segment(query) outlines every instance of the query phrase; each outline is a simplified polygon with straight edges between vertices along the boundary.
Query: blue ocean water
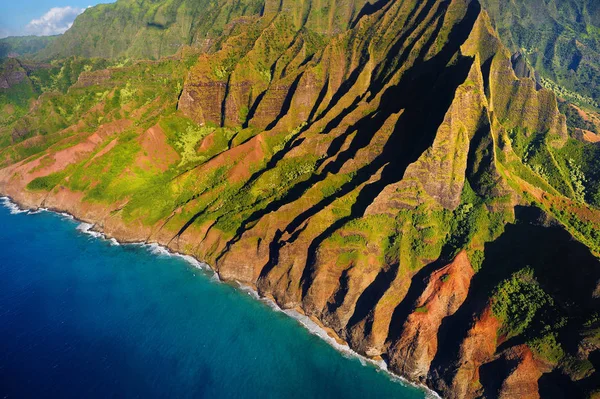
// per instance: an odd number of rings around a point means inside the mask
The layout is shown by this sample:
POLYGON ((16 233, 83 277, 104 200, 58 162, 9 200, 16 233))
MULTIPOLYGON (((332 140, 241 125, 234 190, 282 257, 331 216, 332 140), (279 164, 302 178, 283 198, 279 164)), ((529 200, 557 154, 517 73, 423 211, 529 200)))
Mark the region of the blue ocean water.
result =
POLYGON ((132 245, 116 246, 105 240, 96 239, 77 230, 77 222, 49 212, 12 214, 0 205, 0 397, 17 398, 75 397, 80 398, 152 398, 156 397, 265 398, 424 398, 424 392, 413 387, 407 387, 370 365, 365 366, 356 358, 345 356, 300 326, 299 322, 257 300, 238 288, 215 281, 209 272, 194 267, 182 258, 153 254, 145 247, 132 245))

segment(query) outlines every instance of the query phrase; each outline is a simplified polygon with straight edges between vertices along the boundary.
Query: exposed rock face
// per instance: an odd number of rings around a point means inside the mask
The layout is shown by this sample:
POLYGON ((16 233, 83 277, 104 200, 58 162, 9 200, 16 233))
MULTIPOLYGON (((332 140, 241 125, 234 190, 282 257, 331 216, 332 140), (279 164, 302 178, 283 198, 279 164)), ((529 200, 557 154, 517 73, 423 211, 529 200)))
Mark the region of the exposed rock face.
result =
POLYGON ((513 68, 517 77, 522 78, 529 78, 533 79, 536 83, 536 89, 541 89, 542 87, 541 82, 540 84, 541 79, 539 75, 527 62, 527 61, 521 52, 516 52, 511 58, 513 68))
POLYGON ((80 74, 76 83, 73 87, 87 87, 100 84, 106 82, 110 79, 110 70, 106 69, 92 72, 84 72, 80 74))
POLYGON ((0 89, 9 89, 23 81, 27 76, 26 71, 21 67, 20 63, 16 60, 11 60, 5 63, 4 67, 0 74, 0 89))
POLYGON ((207 122, 221 124, 221 117, 223 109, 223 102, 225 95, 227 84, 220 82, 209 82, 207 83, 188 84, 180 99, 179 107, 183 112, 199 124, 203 125, 207 122))
MULTIPOLYGON (((307 315, 318 319, 361 354, 388 359, 390 370, 431 386, 448 398, 501 397, 534 397, 545 385, 541 376, 565 367, 538 344, 555 333, 563 352, 571 355, 573 345, 563 337, 593 336, 594 320, 588 328, 586 317, 598 309, 599 262, 583 244, 567 214, 581 214, 590 230, 598 227, 599 211, 574 200, 575 190, 567 172, 547 180, 518 154, 520 142, 536 139, 544 144, 545 166, 561 167, 551 151, 560 148, 568 138, 566 124, 552 92, 538 88, 521 62, 502 45, 487 14, 476 0, 353 2, 351 7, 322 9, 332 2, 284 2, 266 1, 260 15, 251 9, 237 10, 248 18, 228 20, 222 36, 198 30, 194 40, 210 37, 206 50, 186 72, 183 86, 174 84, 164 103, 157 98, 126 102, 114 111, 105 100, 94 104, 85 116, 93 128, 84 124, 22 141, 0 155, 23 154, 48 140, 49 144, 34 157, 25 156, 0 171, 0 191, 29 206, 46 206, 67 211, 94 223, 108 234, 128 241, 149 240, 195 256, 211 264, 224 280, 237 280, 256 288, 285 308, 301 307, 307 315), (541 308, 522 306, 533 321, 509 338, 512 319, 498 311, 496 289, 520 270, 532 268, 526 289, 536 288, 541 308), (117 121, 97 127, 100 111, 105 109, 117 121), (540 317, 569 321, 542 330, 540 317), (535 219, 523 215, 535 200, 540 210, 535 219), (575 272, 564 273, 565 264, 575 272), (194 160, 185 162, 184 152, 194 160)), ((119 68, 82 75, 76 87, 95 96, 130 82, 119 81, 119 68)), ((165 39, 182 20, 157 11, 152 21, 165 39)), ((162 63, 138 63, 145 79, 162 79, 162 63)), ((599 375, 588 370, 586 381, 599 375)), ((220 1, 214 15, 223 15, 220 1)))
POLYGON ((415 308, 405 321, 400 338, 396 341, 391 351, 390 365, 401 373, 414 380, 425 380, 432 361, 438 350, 437 333, 444 318, 455 313, 467 297, 471 279, 474 275, 474 271, 468 259, 467 254, 463 251, 449 264, 437 270, 430 275, 425 285, 425 289, 415 304, 415 308))
POLYGON ((497 342, 496 338, 501 323, 494 316, 489 306, 483 312, 475 321, 473 325, 469 330, 465 338, 460 345, 456 367, 445 371, 444 373, 449 379, 449 385, 445 385, 443 377, 435 381, 439 389, 449 393, 449 398, 476 397, 481 395, 480 372, 480 367, 492 359, 497 347, 497 342))
MULTIPOLYGON (((511 368, 498 393, 498 397, 505 399, 517 397, 534 399, 539 398, 538 386, 537 381, 543 374, 540 368, 541 365, 535 360, 531 351, 526 347, 515 347, 503 355, 502 360, 511 368)), ((494 394, 493 391, 490 396, 494 394)))

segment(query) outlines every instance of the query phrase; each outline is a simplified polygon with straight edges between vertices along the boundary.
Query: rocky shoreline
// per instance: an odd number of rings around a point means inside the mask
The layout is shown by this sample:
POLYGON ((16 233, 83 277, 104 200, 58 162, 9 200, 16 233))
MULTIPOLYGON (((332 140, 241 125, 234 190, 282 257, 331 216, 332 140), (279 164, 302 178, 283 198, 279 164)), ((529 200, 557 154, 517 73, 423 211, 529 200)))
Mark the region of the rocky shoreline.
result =
POLYGON ((304 328, 326 342, 344 355, 349 355, 357 358, 362 362, 366 362, 387 374, 391 379, 396 380, 401 384, 415 387, 424 391, 427 399, 442 398, 439 394, 431 388, 423 384, 412 382, 400 375, 396 374, 389 370, 387 364, 383 359, 371 358, 362 355, 352 349, 348 343, 344 340, 332 329, 327 327, 318 319, 307 316, 303 309, 299 307, 288 309, 281 307, 273 296, 259 294, 257 287, 249 285, 233 279, 223 280, 217 271, 208 264, 191 255, 175 251, 167 246, 156 242, 130 240, 126 237, 115 236, 101 228, 97 223, 90 219, 86 220, 66 210, 55 207, 37 206, 28 206, 26 202, 21 202, 18 198, 0 193, 0 200, 4 199, 21 212, 34 212, 45 211, 69 217, 78 222, 91 226, 82 231, 95 237, 107 240, 113 240, 119 245, 128 245, 157 246, 170 256, 179 256, 196 268, 214 273, 215 279, 220 282, 236 284, 240 290, 244 291, 256 299, 266 304, 275 311, 282 312, 294 319, 304 328))

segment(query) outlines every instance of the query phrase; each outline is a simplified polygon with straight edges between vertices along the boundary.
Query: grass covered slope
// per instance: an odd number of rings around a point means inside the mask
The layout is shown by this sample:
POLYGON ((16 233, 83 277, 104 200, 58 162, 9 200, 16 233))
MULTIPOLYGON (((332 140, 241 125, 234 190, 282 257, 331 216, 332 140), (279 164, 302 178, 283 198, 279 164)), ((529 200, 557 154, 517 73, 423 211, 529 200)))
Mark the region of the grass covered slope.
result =
POLYGON ((0 39, 0 59, 10 56, 26 57, 31 56, 38 52, 47 46, 52 42, 57 39, 58 36, 20 36, 16 37, 8 37, 0 39))
MULTIPOLYGON (((364 6, 353 2, 333 11, 325 2, 305 2, 301 9, 286 3, 266 8, 253 17, 232 19, 214 38, 207 52, 183 45, 176 54, 156 61, 123 62, 68 58, 47 71, 20 107, 22 117, 0 120, 0 191, 28 205, 66 210, 125 240, 158 242, 209 262, 225 280, 239 280, 274 298, 283 308, 301 307, 366 356, 385 359, 392 370, 434 388, 447 397, 534 397, 558 392, 569 397, 592 396, 598 389, 600 247, 596 144, 573 139, 578 113, 561 114, 555 95, 513 69, 514 60, 498 36, 486 11, 475 1, 399 0, 364 6), (61 86, 65 75, 72 77, 69 85, 61 86)), ((176 2, 145 3, 120 1, 111 9, 140 7, 144 15, 156 15, 162 7, 176 2)), ((97 23, 119 24, 118 17, 106 14, 97 23)), ((36 73, 24 74, 32 83, 36 73)), ((17 101, 10 97, 4 109, 17 101)))
POLYGON ((544 78, 544 85, 555 90, 559 95, 573 101, 598 107, 600 103, 600 4, 595 0, 527 0, 516 2, 508 2, 496 0, 483 0, 482 2, 492 17, 501 37, 513 51, 521 51, 529 62, 544 78))
POLYGON ((223 33, 237 24, 253 21, 262 16, 268 18, 283 10, 290 16, 290 22, 296 29, 303 26, 320 35, 332 35, 343 31, 352 23, 367 2, 363 0, 342 1, 326 0, 303 2, 292 0, 219 0, 215 1, 201 0, 119 0, 112 4, 103 4, 88 9, 76 19, 71 29, 38 54, 38 58, 42 60, 73 55, 110 58, 127 57, 135 59, 157 59, 161 57, 175 54, 181 46, 188 45, 205 50, 210 49, 223 33))

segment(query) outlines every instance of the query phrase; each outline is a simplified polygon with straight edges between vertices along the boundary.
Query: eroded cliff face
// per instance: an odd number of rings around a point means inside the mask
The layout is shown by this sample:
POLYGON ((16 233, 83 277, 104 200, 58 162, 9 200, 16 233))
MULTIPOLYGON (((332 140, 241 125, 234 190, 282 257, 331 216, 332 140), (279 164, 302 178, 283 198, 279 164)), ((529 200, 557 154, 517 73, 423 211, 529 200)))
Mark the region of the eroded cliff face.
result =
POLYGON ((95 89, 104 96, 82 113, 78 123, 47 136, 36 136, 0 151, 5 167, 0 170, 0 191, 28 206, 66 210, 121 239, 155 241, 209 262, 223 279, 245 282, 287 309, 297 307, 320 320, 359 353, 388 360, 390 370, 433 387, 447 397, 536 397, 547 389, 550 373, 564 373, 568 381, 560 388, 567 394, 589 394, 598 380, 592 355, 599 352, 597 338, 586 339, 586 351, 576 350, 579 337, 597 337, 599 302, 595 293, 600 276, 600 264, 564 211, 575 213, 597 230, 600 212, 574 199, 576 188, 565 174, 549 181, 512 148, 534 138, 544 141, 548 164, 561 168, 552 153, 567 141, 565 118, 558 110, 555 97, 522 73, 515 74, 510 52, 500 42, 487 15, 477 1, 394 1, 354 7, 353 15, 343 14, 339 35, 329 27, 327 36, 282 3, 259 17, 235 20, 214 50, 200 55, 186 72, 182 86, 147 99, 131 87, 165 79, 163 68, 179 59, 118 68, 83 76, 68 95, 95 89), (531 295, 532 303, 517 307, 519 295, 531 295), (28 150, 48 141, 48 145, 30 156, 28 150), (575 379, 572 367, 586 370, 575 379), (540 209, 538 217, 531 217, 528 209, 540 209), (101 110, 104 122, 96 127, 101 110), (139 82, 129 78, 139 72, 139 82))
POLYGON ((9 89, 17 85, 27 78, 26 71, 22 67, 19 62, 15 60, 8 61, 4 66, 0 74, 0 88, 5 89, 9 89))

